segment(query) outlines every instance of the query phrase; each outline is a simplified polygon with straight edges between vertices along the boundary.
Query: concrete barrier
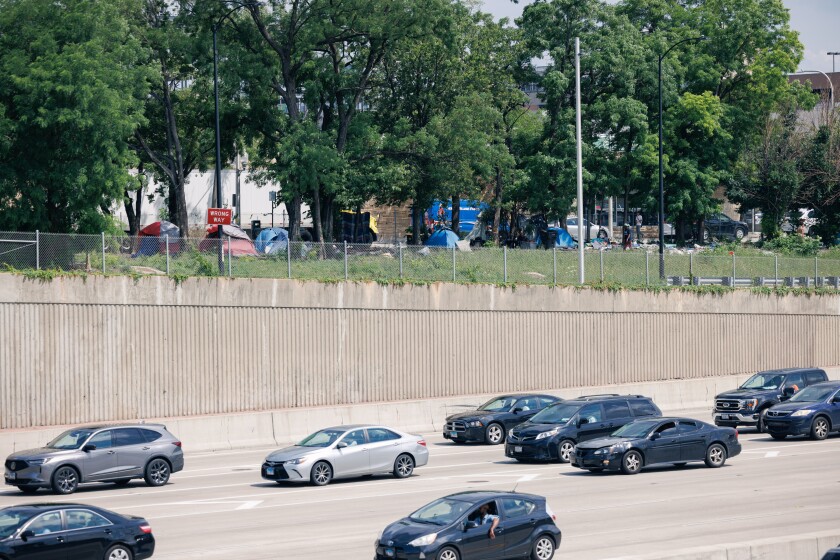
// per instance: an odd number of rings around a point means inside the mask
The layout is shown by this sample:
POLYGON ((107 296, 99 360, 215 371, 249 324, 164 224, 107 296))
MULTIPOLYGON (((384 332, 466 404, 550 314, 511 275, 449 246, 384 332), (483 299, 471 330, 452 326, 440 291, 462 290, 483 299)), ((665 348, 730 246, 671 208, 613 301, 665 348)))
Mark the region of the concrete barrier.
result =
POLYGON ((750 543, 742 543, 724 544, 694 548, 677 552, 615 557, 606 560, 820 560, 826 551, 840 544, 840 529, 826 532, 814 533, 792 537, 777 537, 750 543))

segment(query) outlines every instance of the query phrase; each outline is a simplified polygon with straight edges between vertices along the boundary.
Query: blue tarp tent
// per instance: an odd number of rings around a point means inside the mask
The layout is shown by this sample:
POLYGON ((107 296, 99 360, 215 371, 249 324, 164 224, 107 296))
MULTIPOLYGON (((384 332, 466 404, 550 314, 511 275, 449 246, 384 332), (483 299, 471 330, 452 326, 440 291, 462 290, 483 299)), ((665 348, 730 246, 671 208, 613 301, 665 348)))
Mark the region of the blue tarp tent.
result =
POLYGON ((554 247, 567 249, 576 247, 578 245, 576 243, 569 233, 564 229, 556 227, 549 227, 548 230, 550 232, 556 232, 556 237, 554 247))
POLYGON ((456 247, 459 240, 459 238, 452 230, 446 229, 439 229, 432 234, 425 243, 426 246, 443 247, 456 247))
POLYGON ((288 234, 286 230, 281 228, 267 228, 261 230, 255 241, 255 247, 258 252, 264 254, 273 254, 286 249, 288 242, 288 234))

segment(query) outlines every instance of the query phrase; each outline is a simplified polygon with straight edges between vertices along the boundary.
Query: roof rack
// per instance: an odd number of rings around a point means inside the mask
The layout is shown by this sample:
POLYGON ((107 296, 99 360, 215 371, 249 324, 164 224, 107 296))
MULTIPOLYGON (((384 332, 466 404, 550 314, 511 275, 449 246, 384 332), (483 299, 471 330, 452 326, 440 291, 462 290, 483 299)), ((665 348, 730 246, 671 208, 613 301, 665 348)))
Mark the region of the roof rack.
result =
POLYGON ((594 399, 605 398, 619 397, 622 395, 616 394, 595 394, 591 395, 583 395, 576 398, 582 400, 590 400, 594 399))

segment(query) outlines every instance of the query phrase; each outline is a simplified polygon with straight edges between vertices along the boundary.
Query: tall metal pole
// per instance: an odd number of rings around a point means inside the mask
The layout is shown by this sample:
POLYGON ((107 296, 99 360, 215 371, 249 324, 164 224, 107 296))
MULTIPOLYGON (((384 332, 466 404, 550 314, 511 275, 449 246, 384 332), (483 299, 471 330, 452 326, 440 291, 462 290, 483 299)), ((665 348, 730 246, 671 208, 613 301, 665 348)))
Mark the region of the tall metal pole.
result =
POLYGON ((814 70, 800 70, 799 73, 802 74, 820 74, 825 77, 828 83, 829 89, 830 105, 833 106, 835 102, 833 84, 831 79, 825 72, 814 70))
POLYGON ((827 55, 832 56, 832 73, 836 73, 835 62, 835 56, 840 55, 840 52, 828 52, 827 55))
POLYGON ((577 201, 578 245, 579 283, 583 285, 585 281, 584 260, 584 244, 583 197, 582 161, 581 106, 580 79, 580 42, 579 37, 575 37, 575 70, 576 92, 576 132, 577 154, 577 201))
POLYGON ((665 280, 664 243, 664 217, 665 213, 664 194, 663 153, 663 120, 662 77, 662 62, 665 55, 660 55, 658 61, 658 94, 659 114, 658 139, 659 191, 659 217, 658 221, 659 249, 659 275, 661 280, 665 280))
MULTIPOLYGON (((221 164, 220 131, 219 103, 218 84, 218 60, 217 37, 218 24, 214 24, 212 28, 213 50, 214 94, 215 110, 215 202, 217 208, 222 208, 221 164)), ((222 225, 218 226, 218 267, 220 276, 224 274, 224 262, 222 236, 222 225)))

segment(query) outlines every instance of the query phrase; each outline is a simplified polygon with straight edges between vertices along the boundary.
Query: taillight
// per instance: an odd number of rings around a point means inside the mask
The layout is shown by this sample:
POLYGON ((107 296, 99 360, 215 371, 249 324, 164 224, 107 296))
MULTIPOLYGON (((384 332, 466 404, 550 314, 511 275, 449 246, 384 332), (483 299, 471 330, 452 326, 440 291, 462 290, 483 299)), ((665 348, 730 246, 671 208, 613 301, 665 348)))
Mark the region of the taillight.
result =
POLYGON ((152 533, 152 529, 150 525, 148 524, 143 524, 139 526, 139 529, 145 534, 150 534, 152 533))
POLYGON ((546 513, 550 516, 553 521, 556 521, 556 516, 548 504, 546 502, 546 513))
POLYGON ((172 444, 180 448, 181 446, 182 448, 182 442, 180 441, 171 442, 174 443, 172 444))
POLYGON ((417 442, 418 444, 423 446, 426 447, 427 445, 426 441, 423 439, 422 439, 417 442))
POLYGON ((739 433, 737 429, 735 429, 735 437, 736 441, 738 441, 739 435, 739 433))

